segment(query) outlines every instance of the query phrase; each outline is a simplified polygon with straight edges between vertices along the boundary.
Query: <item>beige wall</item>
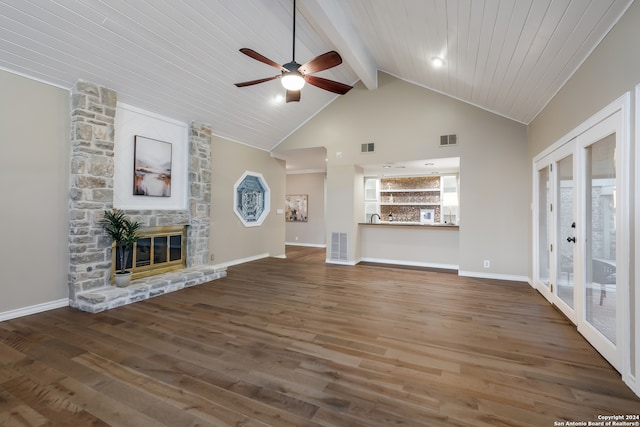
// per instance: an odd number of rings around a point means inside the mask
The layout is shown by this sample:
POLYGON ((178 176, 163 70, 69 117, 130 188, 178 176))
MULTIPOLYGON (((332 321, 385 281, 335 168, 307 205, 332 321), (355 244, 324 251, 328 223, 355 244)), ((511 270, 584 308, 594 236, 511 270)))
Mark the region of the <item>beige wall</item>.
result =
POLYGON ((70 148, 69 126, 70 110, 70 95, 68 91, 5 72, 0 70, 0 175, 0 192, 2 199, 3 246, 0 250, 0 313, 52 302, 68 298, 69 234, 69 211, 68 207, 70 148))
POLYGON ((286 178, 286 194, 308 194, 308 221, 303 223, 287 222, 285 226, 286 232, 285 241, 289 244, 300 245, 325 246, 325 173, 306 173, 304 174, 289 174, 286 178))
POLYGON ((530 159, 571 131, 591 116, 628 91, 633 92, 635 87, 640 81, 640 56, 638 52, 638 43, 640 36, 640 2, 634 2, 624 15, 590 56, 529 126, 529 155, 530 159))
MULTIPOLYGON (((526 129, 524 125, 384 74, 380 73, 378 90, 369 91, 359 84, 347 95, 336 100, 278 146, 275 150, 321 147, 327 147, 327 233, 338 231, 352 233, 352 242, 358 242, 358 231, 356 223, 363 219, 357 210, 361 200, 351 187, 363 185, 356 165, 365 163, 388 162, 459 156, 461 160, 461 210, 459 267, 463 272, 527 277, 528 272, 527 243, 529 166, 527 154, 526 129), (439 135, 458 134, 459 147, 439 148, 439 135), (376 142, 376 153, 360 154, 360 143, 376 142), (491 260, 491 269, 483 269, 482 264, 485 259, 491 260)), ((350 258, 356 262, 359 248, 350 251, 350 258)))
POLYGON ((267 152, 217 137, 212 137, 212 185, 210 253, 215 258, 209 262, 216 265, 237 263, 245 260, 268 256, 285 256, 285 223, 283 214, 277 214, 277 209, 284 210, 286 175, 284 162, 274 158, 267 152), (233 193, 235 184, 246 170, 262 174, 271 192, 270 202, 271 208, 269 214, 261 226, 245 227, 233 211, 233 193))

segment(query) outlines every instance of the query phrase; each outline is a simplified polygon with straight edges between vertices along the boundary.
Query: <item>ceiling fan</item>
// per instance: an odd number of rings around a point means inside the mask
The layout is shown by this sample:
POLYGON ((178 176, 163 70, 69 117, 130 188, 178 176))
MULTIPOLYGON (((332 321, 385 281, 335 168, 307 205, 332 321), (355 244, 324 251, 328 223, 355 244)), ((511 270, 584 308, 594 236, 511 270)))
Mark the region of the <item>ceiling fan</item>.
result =
POLYGON ((296 0, 293 1, 293 46, 292 61, 288 63, 281 65, 258 53, 251 49, 245 48, 240 49, 240 52, 256 60, 280 70, 281 74, 275 76, 234 84, 238 87, 243 87, 257 84, 277 79, 281 79, 281 83, 286 90, 286 102, 296 102, 300 101, 300 90, 304 86, 305 82, 322 89, 342 95, 346 94, 353 87, 336 81, 310 75, 313 73, 325 70, 336 66, 342 63, 342 57, 335 51, 330 51, 316 57, 306 63, 301 65, 295 61, 295 40, 296 18, 296 0))

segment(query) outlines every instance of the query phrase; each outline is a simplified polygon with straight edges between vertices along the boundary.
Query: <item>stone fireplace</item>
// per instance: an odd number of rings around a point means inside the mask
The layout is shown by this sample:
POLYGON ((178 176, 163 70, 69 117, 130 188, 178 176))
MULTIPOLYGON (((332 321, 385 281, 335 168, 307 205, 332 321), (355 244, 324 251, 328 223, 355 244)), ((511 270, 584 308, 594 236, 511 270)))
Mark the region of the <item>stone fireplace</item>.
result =
POLYGON ((70 229, 69 241, 70 253, 69 288, 70 305, 85 311, 97 312, 190 286, 207 282, 225 276, 227 271, 208 266, 211 187, 211 127, 201 123, 191 123, 189 131, 188 210, 124 210, 130 217, 148 228, 186 226, 186 268, 149 277, 136 279, 129 288, 116 288, 111 285, 112 257, 112 242, 108 240, 99 223, 104 211, 113 208, 114 192, 114 132, 117 97, 116 91, 87 82, 77 81, 72 90, 71 123, 71 151, 70 229))

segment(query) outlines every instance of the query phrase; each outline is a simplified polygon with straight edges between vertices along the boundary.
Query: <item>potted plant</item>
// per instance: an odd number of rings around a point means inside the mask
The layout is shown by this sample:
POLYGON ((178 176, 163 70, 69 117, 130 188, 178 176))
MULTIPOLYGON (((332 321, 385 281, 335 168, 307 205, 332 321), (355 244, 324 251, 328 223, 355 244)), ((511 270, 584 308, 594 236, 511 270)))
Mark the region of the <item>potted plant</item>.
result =
POLYGON ((127 286, 130 282, 132 273, 126 270, 127 264, 129 260, 130 253, 138 237, 137 232, 141 225, 138 221, 133 221, 121 210, 114 209, 109 211, 105 211, 103 217, 99 222, 109 236, 115 242, 116 250, 119 256, 120 270, 115 272, 115 281, 117 286, 122 287, 127 286))

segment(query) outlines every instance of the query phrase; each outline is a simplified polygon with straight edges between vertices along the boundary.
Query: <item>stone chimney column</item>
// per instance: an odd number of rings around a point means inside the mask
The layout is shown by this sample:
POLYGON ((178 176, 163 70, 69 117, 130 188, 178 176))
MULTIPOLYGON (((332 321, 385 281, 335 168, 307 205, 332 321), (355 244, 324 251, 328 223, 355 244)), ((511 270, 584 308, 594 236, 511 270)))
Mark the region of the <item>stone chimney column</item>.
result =
POLYGON ((69 205, 70 213, 70 234, 69 238, 70 258, 69 276, 70 298, 75 299, 77 293, 101 287, 109 284, 111 265, 111 244, 105 237, 98 223, 104 210, 111 209, 113 202, 114 150, 114 122, 116 110, 117 96, 115 91, 84 81, 77 81, 72 89, 71 98, 71 140, 72 144, 71 161, 70 197, 69 205))
POLYGON ((211 201, 211 126, 202 123, 192 122, 190 127, 189 144, 189 209, 191 217, 190 226, 188 230, 188 240, 192 243, 187 256, 187 267, 209 264, 210 205, 211 201))

